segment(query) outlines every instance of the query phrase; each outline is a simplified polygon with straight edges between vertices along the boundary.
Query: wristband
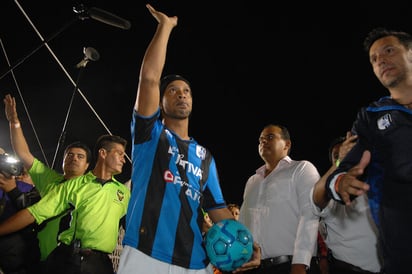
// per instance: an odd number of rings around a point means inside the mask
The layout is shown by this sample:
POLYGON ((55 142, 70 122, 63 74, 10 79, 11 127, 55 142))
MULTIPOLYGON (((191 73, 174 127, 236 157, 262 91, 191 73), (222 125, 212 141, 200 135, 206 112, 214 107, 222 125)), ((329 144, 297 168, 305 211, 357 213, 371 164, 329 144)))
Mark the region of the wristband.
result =
POLYGON ((339 186, 341 182, 341 180, 344 175, 345 174, 340 174, 342 175, 339 175, 335 182, 334 189, 336 193, 339 193, 339 186))
POLYGON ((16 122, 18 123, 10 123, 10 127, 11 126, 16 129, 21 127, 21 126, 20 122, 16 122))
POLYGON ((341 161, 340 161, 338 158, 335 162, 336 167, 339 167, 341 161))

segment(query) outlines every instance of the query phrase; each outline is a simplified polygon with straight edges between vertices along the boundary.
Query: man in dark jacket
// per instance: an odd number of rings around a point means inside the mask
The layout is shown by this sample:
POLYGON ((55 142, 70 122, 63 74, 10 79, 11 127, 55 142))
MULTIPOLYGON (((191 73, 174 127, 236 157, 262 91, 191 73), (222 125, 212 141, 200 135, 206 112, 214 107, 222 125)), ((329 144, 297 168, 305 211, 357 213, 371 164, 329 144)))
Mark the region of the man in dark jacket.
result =
MULTIPOLYGON (((24 173, 22 165, 17 161, 9 162, 16 159, 4 153, 4 150, 0 148, 0 223, 19 210, 37 202, 41 198, 35 186, 28 182, 30 178, 24 173)), ((39 273, 37 268, 40 257, 37 235, 36 224, 25 228, 17 232, 4 236, 0 236, 0 270, 7 274, 32 274, 39 273)))

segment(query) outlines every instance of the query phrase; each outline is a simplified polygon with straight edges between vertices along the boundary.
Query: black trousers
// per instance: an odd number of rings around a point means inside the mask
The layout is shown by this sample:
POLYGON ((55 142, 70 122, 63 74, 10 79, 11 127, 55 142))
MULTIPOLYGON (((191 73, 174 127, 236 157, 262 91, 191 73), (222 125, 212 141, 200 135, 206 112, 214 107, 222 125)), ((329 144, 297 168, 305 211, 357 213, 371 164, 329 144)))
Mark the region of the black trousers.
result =
POLYGON ((329 267, 330 273, 337 274, 380 274, 364 270, 358 267, 340 260, 334 259, 336 258, 331 257, 331 259, 329 263, 329 267))
POLYGON ((0 237, 0 273, 13 274, 41 274, 39 266, 40 260, 40 252, 37 237, 37 235, 31 231, 21 231, 6 235, 0 237))
POLYGON ((55 273, 63 274, 113 274, 114 272, 112 263, 107 253, 103 253, 98 251, 75 249, 71 246, 60 244, 47 258, 45 266, 45 274, 57 274, 55 273))
MULTIPOLYGON (((290 274, 291 266, 291 262, 288 262, 280 264, 263 267, 262 266, 258 268, 250 270, 243 272, 245 274, 290 274)), ((309 269, 306 273, 309 274, 320 274, 319 263, 318 265, 318 260, 314 257, 311 261, 311 265, 309 269)))

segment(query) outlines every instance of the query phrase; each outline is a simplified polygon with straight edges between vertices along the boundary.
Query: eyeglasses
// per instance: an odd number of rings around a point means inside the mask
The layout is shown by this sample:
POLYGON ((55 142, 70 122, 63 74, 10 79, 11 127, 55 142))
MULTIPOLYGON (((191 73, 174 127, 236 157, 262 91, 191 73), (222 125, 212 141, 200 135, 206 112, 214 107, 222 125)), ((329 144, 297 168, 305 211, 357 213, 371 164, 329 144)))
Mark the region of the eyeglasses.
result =
POLYGON ((259 143, 263 142, 264 140, 266 141, 270 141, 274 139, 275 138, 275 134, 267 134, 269 135, 261 136, 260 136, 258 140, 259 140, 259 143))

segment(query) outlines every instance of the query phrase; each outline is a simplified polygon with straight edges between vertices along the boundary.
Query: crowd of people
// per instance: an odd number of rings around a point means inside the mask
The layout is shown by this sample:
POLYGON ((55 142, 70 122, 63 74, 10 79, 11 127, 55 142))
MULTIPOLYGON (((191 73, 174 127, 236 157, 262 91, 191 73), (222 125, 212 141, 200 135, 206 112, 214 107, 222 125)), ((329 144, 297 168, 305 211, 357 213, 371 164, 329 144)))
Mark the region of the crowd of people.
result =
POLYGON ((5 114, 10 126, 10 136, 13 152, 0 151, 0 162, 13 153, 18 159, 14 166, 0 165, 0 274, 91 274, 174 273, 197 274, 225 273, 210 264, 204 245, 205 234, 213 224, 225 219, 235 219, 248 227, 253 235, 253 254, 250 260, 233 272, 248 274, 300 274, 339 274, 343 273, 396 274, 408 273, 408 259, 412 258, 412 252, 409 247, 412 207, 408 200, 412 193, 412 142, 412 36, 408 33, 380 28, 373 29, 365 38, 364 45, 375 75, 390 94, 361 109, 348 134, 332 141, 329 148, 330 169, 322 176, 311 161, 291 159, 292 138, 286 125, 267 124, 259 133, 257 150, 263 164, 255 170, 245 183, 242 204, 227 203, 221 188, 213 154, 188 133, 193 101, 191 82, 182 75, 164 73, 168 44, 173 30, 178 24, 178 16, 169 16, 147 4, 147 9, 157 23, 157 27, 142 59, 131 123, 131 143, 132 167, 130 187, 116 179, 125 164, 127 140, 119 136, 106 134, 98 137, 93 151, 79 140, 65 147, 61 173, 48 167, 31 153, 20 123, 15 99, 9 94, 4 97, 5 114), (118 263, 114 268, 111 258, 120 238, 122 246, 118 263), (94 156, 95 167, 88 169, 94 156), (320 253, 320 242, 325 244, 320 253))

